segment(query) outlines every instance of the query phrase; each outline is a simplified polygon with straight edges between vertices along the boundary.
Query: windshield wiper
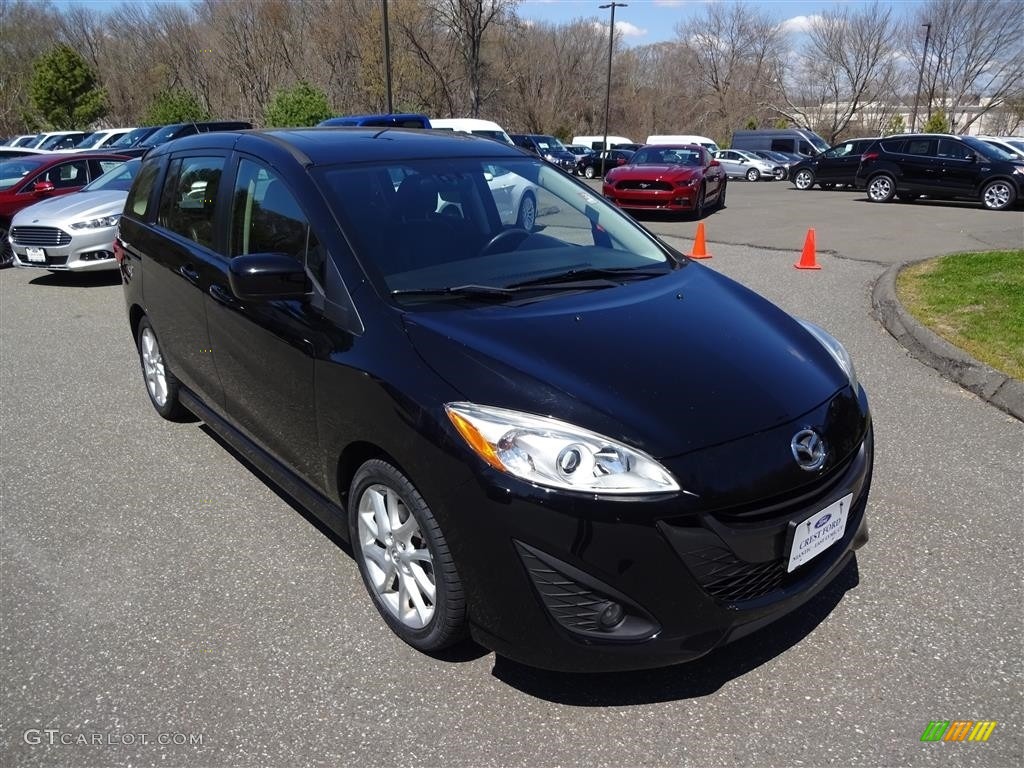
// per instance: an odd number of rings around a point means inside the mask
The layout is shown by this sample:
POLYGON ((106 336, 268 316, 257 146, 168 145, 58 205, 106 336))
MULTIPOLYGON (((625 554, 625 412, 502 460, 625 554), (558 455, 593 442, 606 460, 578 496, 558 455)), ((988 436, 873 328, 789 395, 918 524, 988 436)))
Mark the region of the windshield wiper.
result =
POLYGON ((515 289, 496 286, 473 284, 428 288, 395 289, 390 292, 392 296, 419 295, 427 296, 436 295, 442 295, 482 297, 503 297, 512 295, 516 293, 515 289))
POLYGON ((652 269, 644 267, 620 267, 610 268, 588 267, 572 268, 563 272, 518 282, 505 286, 513 289, 517 288, 555 285, 598 280, 602 279, 609 280, 608 285, 621 284, 622 278, 645 277, 653 277, 667 274, 671 269, 652 269))

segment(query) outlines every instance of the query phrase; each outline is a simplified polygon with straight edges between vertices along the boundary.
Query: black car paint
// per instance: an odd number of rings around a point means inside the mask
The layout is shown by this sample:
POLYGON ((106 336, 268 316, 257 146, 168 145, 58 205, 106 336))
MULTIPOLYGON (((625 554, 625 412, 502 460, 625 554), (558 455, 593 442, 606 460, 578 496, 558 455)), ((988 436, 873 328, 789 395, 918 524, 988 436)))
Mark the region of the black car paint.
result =
POLYGON ((815 185, 840 185, 853 186, 860 161, 860 157, 876 139, 872 138, 854 139, 842 142, 815 156, 804 159, 790 167, 789 179, 793 181, 801 170, 810 170, 813 175, 815 185), (853 144, 852 150, 842 156, 837 153, 848 144, 853 144))
POLYGON ((205 249, 154 224, 154 201, 163 183, 157 178, 144 221, 125 210, 120 229, 124 291, 133 334, 143 314, 149 317, 164 349, 166 363, 183 381, 182 402, 344 538, 348 481, 363 460, 384 455, 412 479, 442 526, 466 587, 473 636, 487 646, 530 664, 555 669, 628 669, 693 659, 794 609, 831 581, 866 537, 863 518, 873 458, 870 415, 864 391, 853 391, 827 352, 788 316, 752 292, 696 263, 684 261, 666 276, 590 293, 572 293, 527 306, 487 306, 428 312, 405 311, 383 296, 308 173, 312 165, 442 153, 515 156, 518 150, 454 138, 344 129, 329 143, 318 132, 213 134, 191 137, 154 149, 144 161, 165 168, 171 155, 230 155, 220 186, 214 248, 205 249), (619 500, 545 489, 496 471, 469 450, 445 417, 442 404, 465 399, 554 416, 648 450, 676 476, 685 492, 619 500), (324 279, 306 300, 244 302, 232 296, 224 232, 233 170, 240 154, 258 158, 283 176, 330 254, 324 279), (856 505, 843 539, 759 598, 736 601, 714 597, 696 582, 685 559, 712 542, 756 563, 783 556, 791 526, 852 490, 856 505), (597 640, 567 631, 542 607, 520 546, 534 547, 605 592, 621 592, 660 629, 642 638, 597 640), (790 437, 810 424, 835 448, 826 466, 814 474, 798 469, 790 456, 790 437))

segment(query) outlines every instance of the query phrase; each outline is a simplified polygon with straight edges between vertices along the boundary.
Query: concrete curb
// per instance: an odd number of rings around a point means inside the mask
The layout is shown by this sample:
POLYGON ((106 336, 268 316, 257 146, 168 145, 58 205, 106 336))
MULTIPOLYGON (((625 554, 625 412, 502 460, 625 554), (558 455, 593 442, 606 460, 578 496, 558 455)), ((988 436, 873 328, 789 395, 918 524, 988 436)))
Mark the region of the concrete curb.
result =
POLYGON ((907 349, 914 357, 939 371, 944 376, 1018 419, 1024 422, 1024 382, 1010 377, 971 357, 918 322, 900 303, 896 289, 896 279, 900 271, 914 262, 904 262, 890 267, 876 281, 872 294, 872 303, 875 317, 891 335, 907 349))

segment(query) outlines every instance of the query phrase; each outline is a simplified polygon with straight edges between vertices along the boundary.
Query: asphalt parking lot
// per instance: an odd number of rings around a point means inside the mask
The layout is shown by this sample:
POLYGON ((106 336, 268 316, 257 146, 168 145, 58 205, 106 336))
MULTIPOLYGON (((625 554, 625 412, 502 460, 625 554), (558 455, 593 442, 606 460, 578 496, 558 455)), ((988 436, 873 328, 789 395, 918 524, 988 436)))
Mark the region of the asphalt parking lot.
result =
MULTIPOLYGON (((1021 765, 1024 748, 1021 557, 1024 498, 1024 425, 917 362, 870 316, 870 287, 890 263, 954 250, 1022 246, 1024 212, 995 213, 959 204, 871 205, 853 191, 797 192, 788 183, 730 183, 727 208, 704 219, 712 258, 705 263, 830 331, 848 346, 873 406, 877 455, 870 507, 871 540, 844 575, 804 610, 694 664, 638 673, 574 677, 527 669, 470 646, 442 660, 421 656, 394 637, 375 613, 348 553, 198 424, 167 424, 153 412, 143 388, 116 276, 54 276, 26 270, 0 271, 0 389, 2 514, 0 518, 0 765, 96 766, 101 765, 286 766, 306 765, 549 766, 1021 765), (921 732, 934 720, 995 720, 998 724, 986 743, 926 743, 921 732), (792 268, 810 226, 816 228, 820 272, 792 268)), ((695 222, 644 221, 685 252, 692 244, 695 222)))

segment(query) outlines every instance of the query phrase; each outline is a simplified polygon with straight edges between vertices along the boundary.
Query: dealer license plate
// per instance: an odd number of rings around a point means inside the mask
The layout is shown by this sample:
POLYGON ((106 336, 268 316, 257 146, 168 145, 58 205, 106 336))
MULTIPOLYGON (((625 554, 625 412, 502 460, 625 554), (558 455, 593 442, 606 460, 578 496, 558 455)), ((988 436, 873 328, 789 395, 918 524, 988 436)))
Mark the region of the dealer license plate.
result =
POLYGON ((32 262, 45 263, 46 259, 45 249, 41 248, 27 248, 26 251, 27 261, 32 262))
POLYGON ((811 560, 843 537, 853 496, 849 494, 798 524, 794 534, 787 571, 789 572, 811 560))

